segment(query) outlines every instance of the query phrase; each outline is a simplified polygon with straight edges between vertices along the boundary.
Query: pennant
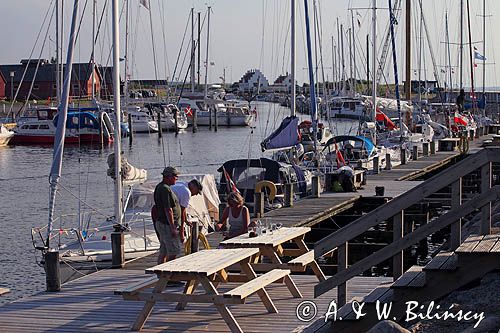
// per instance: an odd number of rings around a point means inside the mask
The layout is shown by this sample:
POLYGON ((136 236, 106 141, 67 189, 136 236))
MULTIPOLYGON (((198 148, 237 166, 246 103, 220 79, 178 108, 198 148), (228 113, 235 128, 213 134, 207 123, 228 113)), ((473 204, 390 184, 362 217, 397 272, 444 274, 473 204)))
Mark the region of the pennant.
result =
POLYGON ((485 61, 486 59, 486 57, 482 55, 477 51, 474 51, 474 59, 481 60, 481 61, 485 61))

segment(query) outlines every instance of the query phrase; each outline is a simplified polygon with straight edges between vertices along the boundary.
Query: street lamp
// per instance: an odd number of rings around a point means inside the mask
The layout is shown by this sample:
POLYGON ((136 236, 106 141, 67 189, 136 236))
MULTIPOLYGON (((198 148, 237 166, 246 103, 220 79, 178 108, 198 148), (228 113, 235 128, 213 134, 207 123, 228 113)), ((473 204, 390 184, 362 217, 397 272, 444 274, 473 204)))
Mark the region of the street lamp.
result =
POLYGON ((11 101, 13 100, 14 96, 14 89, 13 82, 15 73, 14 71, 10 71, 11 85, 11 101))

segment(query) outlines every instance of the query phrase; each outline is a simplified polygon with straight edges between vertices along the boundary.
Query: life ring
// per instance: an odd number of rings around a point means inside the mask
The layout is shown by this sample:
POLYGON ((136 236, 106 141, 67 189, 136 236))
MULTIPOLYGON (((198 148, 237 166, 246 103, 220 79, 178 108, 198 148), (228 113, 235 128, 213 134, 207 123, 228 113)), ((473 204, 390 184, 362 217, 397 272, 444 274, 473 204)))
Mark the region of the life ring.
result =
POLYGON ((268 200, 272 202, 275 198, 277 193, 277 189, 275 184, 273 182, 265 180, 258 182, 255 187, 255 192, 257 193, 261 193, 263 188, 265 187, 268 188, 269 192, 268 200))
MULTIPOLYGON (((206 250, 210 249, 210 246, 208 241, 205 235, 199 232, 198 239, 206 250)), ((185 255, 187 255, 191 253, 191 245, 192 235, 190 235, 187 239, 184 244, 184 251, 185 255)))

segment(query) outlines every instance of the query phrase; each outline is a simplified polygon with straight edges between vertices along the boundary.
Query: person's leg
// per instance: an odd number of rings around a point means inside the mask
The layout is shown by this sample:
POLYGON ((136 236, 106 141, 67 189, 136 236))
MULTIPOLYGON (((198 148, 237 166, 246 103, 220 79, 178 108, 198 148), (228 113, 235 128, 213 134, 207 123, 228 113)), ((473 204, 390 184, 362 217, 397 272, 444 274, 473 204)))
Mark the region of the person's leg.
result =
POLYGON ((166 226, 160 222, 155 222, 155 230, 156 230, 159 237, 160 246, 159 253, 157 261, 157 264, 161 264, 165 262, 167 258, 167 254, 168 248, 167 240, 168 240, 166 236, 167 234, 166 226))

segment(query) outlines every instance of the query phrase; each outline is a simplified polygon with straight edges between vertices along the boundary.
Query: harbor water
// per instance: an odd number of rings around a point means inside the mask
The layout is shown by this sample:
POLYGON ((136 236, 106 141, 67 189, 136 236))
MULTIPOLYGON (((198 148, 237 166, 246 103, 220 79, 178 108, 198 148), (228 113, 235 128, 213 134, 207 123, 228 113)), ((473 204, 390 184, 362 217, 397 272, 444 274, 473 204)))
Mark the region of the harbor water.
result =
MULTIPOLYGON (((0 298, 1 304, 45 289, 45 276, 42 268, 37 263, 40 259, 40 253, 32 247, 31 228, 46 225, 48 220, 48 209, 49 187, 48 176, 52 160, 53 151, 51 146, 9 146, 0 148, 0 182, 3 194, 0 206, 2 215, 0 222, 0 287, 8 288, 12 291, 0 298)), ((174 165, 183 173, 212 173, 218 181, 217 169, 224 162, 231 159, 257 158, 263 156, 259 143, 278 126, 283 118, 289 114, 289 109, 273 104, 261 102, 255 103, 251 105, 257 109, 257 119, 252 127, 220 127, 217 132, 201 126, 196 134, 190 128, 176 136, 172 133, 164 133, 161 141, 156 133, 136 134, 132 145, 129 145, 128 138, 122 140, 122 151, 132 165, 148 170, 148 179, 159 181, 161 171, 165 165, 174 165)), ((108 155, 113 152, 113 146, 82 146, 74 145, 65 147, 61 185, 56 201, 56 215, 74 215, 85 209, 92 208, 99 212, 104 218, 113 215, 113 180, 106 175, 108 155)), ((344 134, 357 127, 353 122, 341 122, 331 131, 335 134, 344 134)), ((66 225, 71 222, 71 217, 67 218, 66 225)))

